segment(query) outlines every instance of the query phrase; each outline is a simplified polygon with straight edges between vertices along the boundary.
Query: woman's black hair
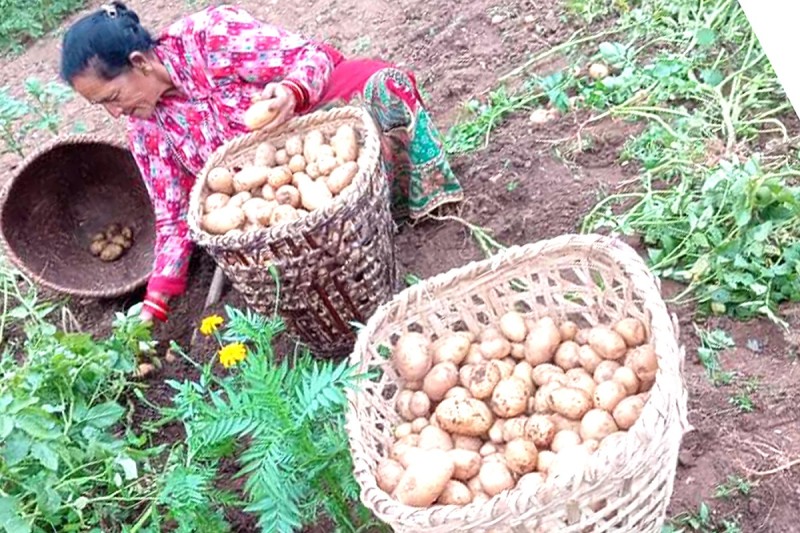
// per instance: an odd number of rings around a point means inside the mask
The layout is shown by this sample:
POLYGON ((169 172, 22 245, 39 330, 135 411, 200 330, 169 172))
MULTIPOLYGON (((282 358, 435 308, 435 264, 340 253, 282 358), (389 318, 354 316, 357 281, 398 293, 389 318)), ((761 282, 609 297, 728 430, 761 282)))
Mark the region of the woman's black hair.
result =
POLYGON ((120 2, 111 2, 99 10, 82 18, 72 25, 64 36, 62 43, 60 74, 62 79, 68 83, 89 66, 93 67, 98 75, 107 80, 111 79, 132 67, 128 56, 135 51, 146 52, 154 48, 157 43, 150 34, 140 23, 138 15, 120 2))

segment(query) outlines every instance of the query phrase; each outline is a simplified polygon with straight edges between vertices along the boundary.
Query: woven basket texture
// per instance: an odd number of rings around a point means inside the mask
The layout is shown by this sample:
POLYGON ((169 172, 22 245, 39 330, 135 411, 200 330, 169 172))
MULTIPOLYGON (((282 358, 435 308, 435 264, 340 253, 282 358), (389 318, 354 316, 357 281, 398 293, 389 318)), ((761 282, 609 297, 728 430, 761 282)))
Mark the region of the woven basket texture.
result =
POLYGON ((284 320, 289 334, 309 347, 316 356, 335 357, 348 355, 356 340, 354 323, 363 324, 380 304, 388 300, 395 291, 396 275, 394 240, 395 225, 390 210, 389 185, 382 163, 380 138, 374 120, 363 107, 345 106, 295 118, 274 132, 256 132, 235 138, 213 153, 192 191, 190 202, 189 225, 194 241, 207 250, 251 308, 260 313, 272 313, 276 308, 284 320), (235 169, 252 163, 258 143, 268 141, 281 149, 288 137, 317 129, 329 136, 345 123, 353 126, 358 134, 360 147, 359 170, 352 183, 326 208, 315 210, 293 222, 247 232, 236 230, 221 236, 209 234, 201 226, 204 199, 207 195, 206 176, 211 169, 221 166, 235 169))
POLYGON ((687 392, 682 376, 684 354, 678 343, 677 325, 661 298, 659 284, 636 253, 619 240, 597 235, 568 235, 505 250, 490 259, 473 263, 413 285, 379 308, 361 331, 350 360, 364 371, 380 371, 380 377, 350 392, 347 426, 356 475, 363 503, 397 532, 599 532, 603 531, 660 532, 672 491, 681 439, 690 428, 687 419, 687 392), (570 319, 584 328, 630 316, 642 320, 659 361, 659 371, 649 399, 639 419, 615 447, 601 447, 586 464, 576 464, 573 474, 549 480, 534 492, 517 487, 498 494, 489 501, 462 506, 444 505, 420 508, 403 505, 378 487, 374 472, 379 458, 385 456, 393 439, 392 430, 401 420, 394 407, 401 379, 385 357, 379 354, 379 346, 392 347, 403 332, 421 331, 435 338, 451 330, 478 332, 509 310, 521 311, 534 320, 548 315, 557 321, 570 319))
POLYGON ((61 293, 85 297, 115 297, 131 292, 145 284, 151 273, 154 259, 155 219, 151 201, 134 159, 125 146, 100 140, 90 135, 77 135, 57 138, 26 157, 5 185, 0 200, 0 234, 5 254, 16 267, 36 283, 61 293), (134 233, 133 245, 119 260, 106 263, 89 253, 90 237, 115 222, 131 227, 134 233))

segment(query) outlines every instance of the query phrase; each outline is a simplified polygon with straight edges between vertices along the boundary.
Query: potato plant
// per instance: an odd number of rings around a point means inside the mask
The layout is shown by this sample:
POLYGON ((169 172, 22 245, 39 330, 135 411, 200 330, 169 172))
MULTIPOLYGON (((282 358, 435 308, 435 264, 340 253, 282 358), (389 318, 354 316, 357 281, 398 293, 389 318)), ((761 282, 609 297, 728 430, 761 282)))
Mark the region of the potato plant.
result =
POLYGON ((394 429, 395 441, 376 467, 377 486, 408 506, 457 505, 482 502, 517 486, 532 491, 548 480, 567 475, 602 447, 613 447, 638 420, 654 383, 659 364, 643 323, 634 317, 584 328, 571 321, 556 323, 552 318, 528 319, 519 313, 509 312, 477 335, 465 332, 451 332, 434 339, 420 332, 407 332, 398 338, 389 360, 401 379, 401 389, 394 402, 401 421, 394 429))

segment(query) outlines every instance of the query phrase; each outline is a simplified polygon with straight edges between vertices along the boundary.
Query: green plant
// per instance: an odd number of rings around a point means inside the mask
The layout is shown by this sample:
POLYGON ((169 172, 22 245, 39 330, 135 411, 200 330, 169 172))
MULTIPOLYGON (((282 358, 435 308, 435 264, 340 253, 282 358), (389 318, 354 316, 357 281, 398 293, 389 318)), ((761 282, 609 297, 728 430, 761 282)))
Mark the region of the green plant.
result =
POLYGON ((41 37, 58 25, 65 16, 86 4, 85 0, 0 0, 0 13, 4 14, 0 20, 0 53, 20 51, 24 45, 33 39, 41 37))
POLYGON ((26 138, 35 129, 46 131, 56 135, 59 131, 60 121, 59 110, 60 106, 71 99, 74 93, 69 87, 57 82, 51 82, 44 84, 36 78, 28 78, 24 85, 26 97, 24 100, 13 97, 7 87, 0 88, 0 137, 5 145, 0 153, 15 153, 23 157, 26 138))
POLYGON ((749 413, 754 411, 756 406, 753 396, 758 390, 758 380, 755 378, 750 378, 739 386, 737 392, 728 401, 741 412, 744 413, 749 413))
POLYGON ((110 338, 96 340, 87 334, 62 332, 36 314, 26 317, 24 341, 7 343, 0 359, 0 452, 0 524, 7 532, 63 531, 101 527, 108 521, 116 522, 136 513, 133 508, 145 497, 138 461, 147 456, 134 435, 115 429, 128 411, 118 402, 130 385, 128 377, 136 370, 136 356, 153 348, 148 328, 140 323, 135 307, 127 314, 117 313, 110 338))
POLYGON ((707 533, 742 533, 741 527, 736 519, 732 518, 726 518, 718 522, 714 519, 712 510, 705 502, 701 502, 696 512, 684 512, 674 517, 665 524, 662 528, 662 533, 684 533, 688 532, 707 533))
POLYGON ((736 345, 733 340, 724 330, 716 330, 710 331, 704 330, 695 325, 695 330, 701 342, 701 346, 698 349, 698 358, 706 370, 708 376, 712 383, 717 386, 730 383, 733 378, 733 374, 723 370, 719 360, 719 353, 724 350, 732 348, 736 345))
POLYGON ((715 498, 727 500, 736 495, 747 496, 751 494, 754 485, 748 480, 737 475, 729 475, 725 483, 720 484, 716 489, 714 495, 715 498))
POLYGON ((200 368, 201 375, 198 381, 168 382, 176 391, 174 406, 164 411, 166 417, 182 421, 186 431, 186 464, 204 465, 206 475, 197 477, 192 487, 193 500, 204 499, 213 506, 224 505, 208 489, 215 462, 223 457, 236 457, 240 467, 237 477, 244 478, 244 510, 257 516, 262 530, 282 532, 294 531, 316 520, 320 512, 325 512, 342 531, 354 531, 374 523, 365 509, 358 504, 358 487, 353 477, 348 442, 343 426, 343 415, 346 402, 344 390, 353 386, 360 377, 346 362, 319 361, 304 351, 278 361, 272 346, 273 337, 284 329, 281 320, 227 307, 228 322, 221 331, 222 317, 208 317, 201 328, 202 333, 214 335, 222 347, 216 357, 204 365, 198 365, 176 346, 172 348, 200 368), (230 371, 220 378, 213 372, 219 362, 230 371))

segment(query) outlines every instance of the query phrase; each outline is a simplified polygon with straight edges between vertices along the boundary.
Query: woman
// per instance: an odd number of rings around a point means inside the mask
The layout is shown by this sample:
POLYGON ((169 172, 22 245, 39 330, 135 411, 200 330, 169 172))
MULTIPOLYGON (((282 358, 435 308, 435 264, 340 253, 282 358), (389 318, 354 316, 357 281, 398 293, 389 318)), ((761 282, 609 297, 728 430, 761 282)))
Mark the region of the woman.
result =
POLYGON ((231 6, 211 7, 173 23, 156 39, 141 25, 137 15, 117 1, 77 21, 65 34, 62 46, 61 77, 89 102, 103 106, 113 117, 128 116, 128 136, 132 152, 145 181, 155 209, 157 233, 154 268, 147 289, 141 318, 167 320, 168 300, 185 292, 192 246, 186 222, 189 192, 207 157, 226 140, 246 132, 242 116, 253 100, 270 99, 276 117, 264 128, 274 129, 293 116, 348 102, 366 102, 384 134, 382 140, 386 171, 391 181, 395 209, 416 219, 445 203, 461 201, 463 193, 444 155, 442 140, 423 105, 413 75, 380 61, 363 59, 347 60, 336 49, 258 21, 245 11, 231 6))

